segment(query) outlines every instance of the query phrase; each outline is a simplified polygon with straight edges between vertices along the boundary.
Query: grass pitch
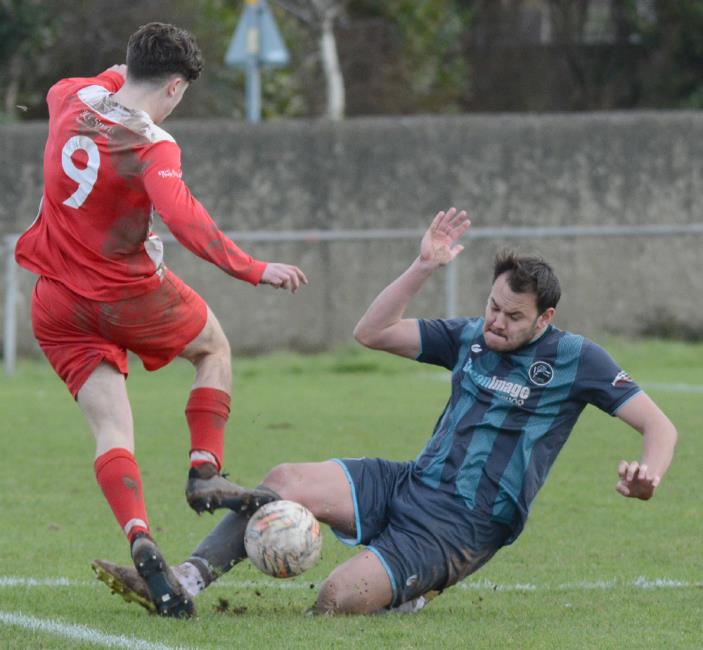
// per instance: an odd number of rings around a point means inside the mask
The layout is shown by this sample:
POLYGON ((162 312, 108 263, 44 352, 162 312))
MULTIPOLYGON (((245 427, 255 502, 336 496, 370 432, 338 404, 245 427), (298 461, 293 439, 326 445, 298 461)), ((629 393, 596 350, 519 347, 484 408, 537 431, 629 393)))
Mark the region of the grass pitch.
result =
MULTIPOLYGON (((268 648, 586 648, 619 648, 633 644, 653 648, 702 648, 703 565, 700 478, 703 443, 699 405, 703 397, 703 346, 656 342, 611 342, 606 346, 673 419, 681 434, 675 460, 654 500, 647 503, 624 499, 614 491, 618 460, 639 457, 640 437, 621 422, 589 407, 583 415, 535 503, 525 532, 514 545, 502 550, 486 567, 412 616, 306 618, 301 613, 313 603, 317 586, 334 565, 352 555, 326 530, 321 563, 303 576, 283 582, 269 579, 244 562, 198 599, 199 619, 183 622, 156 618, 114 596, 93 579, 89 564, 96 556, 128 564, 128 548, 96 484, 92 472, 93 444, 78 408, 44 361, 21 363, 15 378, 0 377, 0 437, 3 457, 0 484, 0 648, 268 648)), ((225 467, 236 482, 253 485, 276 463, 364 455, 403 459, 414 457, 429 436, 450 390, 445 371, 377 353, 351 349, 320 356, 277 355, 236 361, 232 419, 228 428, 225 467)), ((155 374, 145 373, 134 359, 128 384, 135 414, 137 446, 152 527, 163 551, 174 563, 186 555, 222 515, 196 517, 183 500, 188 442, 183 410, 192 378, 191 367, 181 361, 155 374)))

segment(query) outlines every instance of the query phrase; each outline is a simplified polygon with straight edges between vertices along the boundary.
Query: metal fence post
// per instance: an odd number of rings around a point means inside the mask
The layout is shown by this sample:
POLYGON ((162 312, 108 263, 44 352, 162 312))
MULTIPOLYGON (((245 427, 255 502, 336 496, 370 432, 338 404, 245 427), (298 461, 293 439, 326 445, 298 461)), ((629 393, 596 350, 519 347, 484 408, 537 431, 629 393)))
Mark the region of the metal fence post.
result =
POLYGON ((17 266, 14 255, 15 246, 18 238, 15 234, 3 237, 3 244, 6 252, 5 269, 5 291, 4 314, 4 330, 3 345, 4 367, 6 375, 10 376, 14 374, 16 366, 17 328, 17 266))
POLYGON ((446 318, 454 318, 458 316, 458 260, 456 259, 447 265, 446 269, 445 286, 445 300, 446 298, 445 308, 446 318))

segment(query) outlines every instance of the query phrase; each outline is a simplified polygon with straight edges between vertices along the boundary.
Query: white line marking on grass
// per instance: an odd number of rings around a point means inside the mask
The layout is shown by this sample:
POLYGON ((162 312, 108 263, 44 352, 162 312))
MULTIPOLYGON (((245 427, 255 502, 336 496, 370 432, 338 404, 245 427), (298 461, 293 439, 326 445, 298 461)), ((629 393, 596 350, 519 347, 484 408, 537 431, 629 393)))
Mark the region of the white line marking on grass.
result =
MULTIPOLYGON (((55 578, 41 578, 6 576, 0 576, 0 588, 7 587, 21 587, 25 588, 44 587, 94 587, 103 586, 99 580, 75 580, 63 577, 55 578)), ((211 588, 270 588, 286 590, 309 589, 320 587, 320 583, 270 580, 244 580, 234 581, 225 579, 212 584, 211 588)))
POLYGON ((318 582, 304 582, 300 581, 296 582, 288 581, 270 581, 244 580, 240 581, 234 580, 222 580, 211 585, 214 586, 224 588, 250 589, 259 588, 270 588, 284 590, 306 590, 313 591, 322 585, 318 582))
MULTIPOLYGON (((618 588, 627 588, 646 589, 703 587, 703 583, 678 580, 667 578, 649 578, 640 576, 632 580, 617 579, 567 582, 554 585, 545 584, 539 585, 528 583, 496 583, 485 578, 458 583, 457 587, 465 590, 516 591, 526 592, 541 591, 592 590, 610 590, 618 588)), ((224 579, 213 584, 210 588, 233 589, 313 590, 319 588, 320 583, 301 580, 295 581, 263 580, 230 580, 224 579)), ((102 585, 99 581, 72 580, 67 578, 50 578, 42 579, 5 576, 0 576, 0 587, 97 587, 102 585)))
POLYGON ((139 650, 178 650, 173 647, 158 643, 152 643, 131 637, 106 634, 83 625, 69 624, 49 619, 38 618, 18 613, 0 611, 0 623, 55 635, 74 640, 87 642, 111 648, 123 648, 139 650))
POLYGON ((677 588, 691 586, 687 583, 682 581, 666 579, 658 579, 650 580, 644 577, 640 576, 633 583, 634 586, 645 589, 660 588, 677 588))
POLYGON ((527 583, 505 584, 493 583, 492 581, 485 579, 480 579, 469 582, 462 582, 458 583, 458 587, 465 590, 480 590, 503 591, 537 591, 540 587, 536 585, 527 583))
POLYGON ((617 581, 613 579, 614 580, 580 581, 560 584, 558 588, 560 590, 593 590, 598 589, 607 590, 615 588, 617 585, 617 581))
POLYGON ((663 588, 684 588, 701 587, 703 584, 692 582, 661 578, 650 579, 643 576, 640 576, 630 581, 624 581, 616 579, 606 580, 584 581, 567 582, 554 586, 550 585, 516 584, 506 584, 494 583, 486 579, 469 582, 459 583, 458 587, 467 590, 520 591, 563 591, 574 590, 578 591, 587 590, 609 590, 620 588, 652 589, 663 588))
POLYGON ((659 390, 667 392, 694 393, 698 394, 703 393, 703 385, 699 384, 677 383, 643 382, 639 384, 646 389, 659 390))
POLYGON ((52 587, 63 586, 76 586, 78 583, 67 578, 49 578, 43 579, 27 578, 7 576, 2 576, 0 579, 0 587, 12 587, 16 586, 33 587, 39 587, 48 586, 52 587))

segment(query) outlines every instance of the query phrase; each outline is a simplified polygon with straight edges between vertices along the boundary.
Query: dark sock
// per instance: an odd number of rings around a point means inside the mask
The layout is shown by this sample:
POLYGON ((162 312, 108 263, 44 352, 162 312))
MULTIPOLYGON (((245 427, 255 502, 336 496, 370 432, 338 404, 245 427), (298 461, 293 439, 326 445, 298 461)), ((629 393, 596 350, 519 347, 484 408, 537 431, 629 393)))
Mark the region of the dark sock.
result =
MULTIPOLYGON (((244 536, 247 524, 252 513, 246 512, 230 511, 198 546, 187 560, 198 568, 202 576, 206 586, 216 580, 238 563, 247 557, 244 545, 244 536)), ((256 489, 270 493, 277 500, 281 500, 279 495, 265 486, 261 485, 256 489)))

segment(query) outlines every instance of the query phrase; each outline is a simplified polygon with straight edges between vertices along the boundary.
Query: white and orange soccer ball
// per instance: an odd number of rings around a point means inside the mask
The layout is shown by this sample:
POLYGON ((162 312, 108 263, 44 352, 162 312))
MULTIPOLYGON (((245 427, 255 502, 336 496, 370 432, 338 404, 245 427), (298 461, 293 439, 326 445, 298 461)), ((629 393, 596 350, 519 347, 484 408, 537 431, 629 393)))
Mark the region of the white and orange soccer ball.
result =
POLYGON ((261 571, 273 577, 286 578, 299 575, 316 564, 321 554, 322 539, 319 522, 307 508, 295 502, 284 500, 279 500, 267 504, 258 509, 249 521, 245 533, 244 541, 247 554, 252 563, 261 571))

